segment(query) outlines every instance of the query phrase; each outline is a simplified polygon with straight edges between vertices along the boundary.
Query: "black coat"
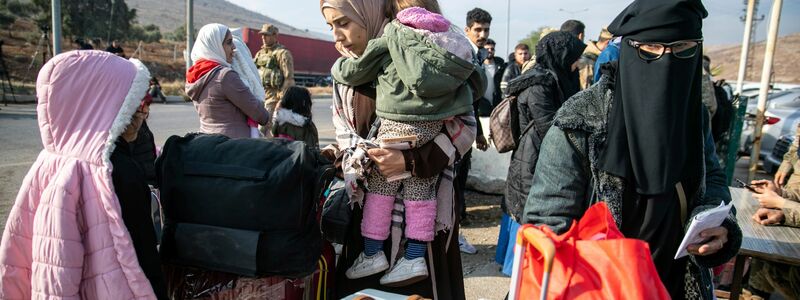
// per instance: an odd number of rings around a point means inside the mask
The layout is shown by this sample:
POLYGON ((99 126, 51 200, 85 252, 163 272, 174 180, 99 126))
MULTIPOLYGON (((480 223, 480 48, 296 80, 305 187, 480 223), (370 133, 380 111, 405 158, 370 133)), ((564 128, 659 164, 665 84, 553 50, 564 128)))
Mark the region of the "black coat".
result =
POLYGON ((160 257, 158 253, 156 235, 151 214, 151 203, 150 190, 145 180, 144 171, 132 155, 132 146, 119 137, 110 159, 113 166, 112 177, 115 193, 119 201, 123 220, 131 238, 139 264, 154 290, 156 295, 159 299, 168 299, 166 292, 166 282, 161 267, 160 257))
POLYGON ((503 211, 518 220, 521 218, 531 185, 536 164, 543 139, 553 122, 556 112, 566 100, 560 90, 556 77, 546 70, 538 66, 510 82, 508 89, 510 95, 517 95, 517 103, 519 114, 520 135, 517 149, 513 151, 507 179, 503 211))

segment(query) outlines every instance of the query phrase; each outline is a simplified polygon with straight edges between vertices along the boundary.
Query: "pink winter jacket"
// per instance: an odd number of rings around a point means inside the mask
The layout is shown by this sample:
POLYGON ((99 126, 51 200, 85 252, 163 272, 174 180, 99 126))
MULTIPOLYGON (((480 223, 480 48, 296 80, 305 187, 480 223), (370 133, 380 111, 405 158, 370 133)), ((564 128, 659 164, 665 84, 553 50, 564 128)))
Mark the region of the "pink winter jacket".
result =
POLYGON ((148 88, 149 72, 140 62, 121 58, 101 51, 73 51, 56 56, 43 66, 37 78, 38 120, 44 148, 25 177, 7 222, 0 246, 0 299, 155 299, 154 292, 140 267, 128 232, 123 222, 119 203, 114 191, 110 158, 116 139, 124 130, 148 88))

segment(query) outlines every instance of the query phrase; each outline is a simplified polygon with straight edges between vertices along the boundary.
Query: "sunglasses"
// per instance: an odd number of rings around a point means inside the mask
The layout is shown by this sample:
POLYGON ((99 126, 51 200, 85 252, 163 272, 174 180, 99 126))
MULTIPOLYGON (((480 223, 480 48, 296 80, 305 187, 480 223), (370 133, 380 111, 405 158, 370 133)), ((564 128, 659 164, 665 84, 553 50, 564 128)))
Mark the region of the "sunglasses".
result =
POLYGON ((691 58, 698 54, 699 45, 703 42, 701 38, 696 40, 685 40, 668 43, 656 42, 641 42, 632 40, 628 40, 628 45, 637 49, 639 58, 646 61, 653 61, 662 57, 667 51, 669 48, 671 54, 677 58, 684 59, 691 58))

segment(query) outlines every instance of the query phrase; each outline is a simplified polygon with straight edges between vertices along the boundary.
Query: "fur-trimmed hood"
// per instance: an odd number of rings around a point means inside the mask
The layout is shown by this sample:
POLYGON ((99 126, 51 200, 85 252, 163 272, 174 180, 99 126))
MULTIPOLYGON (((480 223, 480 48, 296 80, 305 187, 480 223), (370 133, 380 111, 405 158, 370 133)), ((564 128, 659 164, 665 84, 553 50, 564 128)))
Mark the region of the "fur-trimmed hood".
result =
POLYGON ((287 123, 300 127, 304 126, 309 122, 309 118, 296 113, 291 110, 284 108, 279 108, 276 113, 275 120, 274 118, 274 123, 280 125, 287 123))
POLYGON ((102 51, 80 51, 63 52, 46 63, 40 71, 37 79, 38 121, 44 148, 26 175, 8 219, 0 246, 0 299, 60 298, 115 299, 155 299, 153 289, 141 269, 128 231, 123 221, 120 205, 114 188, 110 158, 118 138, 126 128, 147 91, 150 75, 146 67, 136 60, 127 60, 102 51))

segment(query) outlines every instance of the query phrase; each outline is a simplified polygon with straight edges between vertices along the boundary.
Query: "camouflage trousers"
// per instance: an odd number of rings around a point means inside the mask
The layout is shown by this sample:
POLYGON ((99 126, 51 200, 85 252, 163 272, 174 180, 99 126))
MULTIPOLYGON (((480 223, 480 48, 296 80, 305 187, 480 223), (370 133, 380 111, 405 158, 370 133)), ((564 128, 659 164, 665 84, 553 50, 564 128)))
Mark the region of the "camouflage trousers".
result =
POLYGON ((768 262, 761 260, 753 259, 751 265, 750 278, 749 283, 751 287, 768 293, 778 292, 787 299, 800 299, 800 266, 792 266, 784 264, 768 262))

